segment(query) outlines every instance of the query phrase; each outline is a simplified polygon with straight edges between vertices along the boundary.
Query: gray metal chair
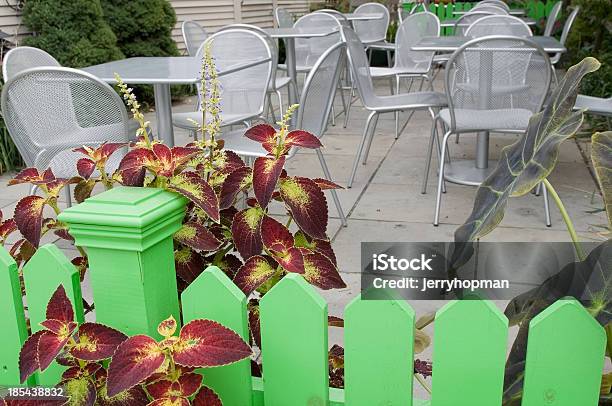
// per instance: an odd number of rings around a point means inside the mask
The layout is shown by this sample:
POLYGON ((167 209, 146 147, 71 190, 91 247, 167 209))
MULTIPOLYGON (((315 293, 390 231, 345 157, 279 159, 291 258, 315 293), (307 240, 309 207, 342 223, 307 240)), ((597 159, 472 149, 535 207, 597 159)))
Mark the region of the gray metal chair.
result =
MULTIPOLYGON (((339 43, 327 49, 315 64, 305 80, 305 84, 300 98, 296 128, 305 130, 321 138, 325 135, 326 128, 342 68, 341 60, 344 53, 344 43, 339 43)), ((223 135, 225 149, 231 150, 242 156, 251 157, 260 157, 268 154, 260 144, 245 137, 244 130, 238 130, 223 135)), ((316 153, 320 163, 326 179, 333 180, 321 150, 317 148, 316 153)), ((331 190, 331 194, 341 219, 343 225, 346 226, 346 218, 335 190, 331 190)), ((288 159, 294 156, 299 148, 292 148, 289 152, 288 159)))
POLYGON ((510 9, 509 5, 505 2, 501 0, 485 0, 480 2, 479 3, 478 1, 477 6, 488 5, 492 5, 506 10, 509 11, 510 9))
MULTIPOLYGON (((448 139, 452 134, 482 132, 523 133, 527 129, 530 117, 540 111, 548 91, 551 77, 548 55, 535 43, 529 39, 509 36, 488 36, 470 41, 457 50, 450 59, 446 69, 445 84, 448 103, 448 108, 441 110, 437 118, 443 122, 448 129, 443 138, 441 155, 445 156, 448 139)), ((440 160, 439 175, 434 220, 435 227, 439 224, 440 206, 447 166, 445 160, 440 160)), ((544 198, 547 225, 551 224, 546 191, 544 190, 544 198)), ((484 160, 488 159, 487 148, 477 150, 477 159, 484 160)), ((452 182, 468 185, 478 185, 478 182, 460 181, 456 180, 452 182)), ((451 172, 453 164, 448 164, 451 172)))
POLYGON ((370 50, 370 61, 372 56, 371 50, 378 49, 386 51, 389 68, 392 65, 391 52, 394 48, 394 45, 387 42, 386 37, 390 20, 390 14, 388 9, 384 4, 371 2, 361 5, 355 9, 354 14, 381 14, 384 16, 380 19, 366 20, 361 21, 357 20, 353 21, 353 25, 354 29, 362 43, 366 46, 366 49, 370 50))
POLYGON ((280 7, 275 7, 274 12, 275 22, 278 28, 289 28, 293 27, 294 23, 294 18, 292 14, 284 8, 280 7))
POLYGON ((182 23, 181 28, 183 39, 186 46, 187 51, 190 56, 196 56, 198 50, 203 43, 207 39, 208 35, 204 27, 195 21, 191 21, 187 20, 182 23))
POLYGON ((508 10, 500 6, 487 3, 483 4, 480 4, 472 8, 471 11, 487 12, 488 13, 499 15, 509 15, 508 10))
MULTIPOLYGON (((365 108, 370 111, 364 130, 361 142, 357 151, 348 184, 349 189, 352 186, 360 159, 363 155, 362 164, 366 164, 369 151, 374 136, 379 114, 383 113, 407 110, 428 110, 433 119, 435 115, 435 110, 446 106, 446 98, 444 94, 435 92, 418 92, 381 96, 375 94, 366 53, 364 47, 356 33, 352 29, 343 28, 342 33, 347 46, 347 52, 359 95, 365 108)), ((432 127, 428 156, 425 171, 426 175, 429 170, 429 165, 431 158, 434 140, 437 140, 436 126, 432 127)))
POLYGON ((491 15, 480 18, 469 26, 465 34, 470 37, 477 38, 492 35, 498 35, 524 37, 532 37, 532 32, 528 25, 521 19, 510 15, 491 15))
POLYGON ((454 35, 461 36, 465 36, 468 29, 473 23, 477 21, 481 18, 495 14, 484 11, 471 11, 467 13, 462 15, 456 20, 454 28, 454 35))
MULTIPOLYGON (((247 61, 265 60, 265 62, 218 77, 221 87, 221 112, 220 117, 222 126, 238 124, 250 125, 250 121, 263 115, 273 66, 272 58, 273 52, 266 38, 253 30, 239 29, 227 29, 218 32, 210 36, 200 48, 197 56, 200 60, 207 44, 211 43, 211 52, 218 70, 230 69, 247 61)), ((173 114, 173 124, 180 128, 196 131, 197 127, 192 121, 202 124, 202 115, 200 110, 195 112, 177 113, 173 114)))
POLYGON ((6 82, 13 78, 17 74, 27 69, 38 67, 44 67, 48 66, 57 67, 61 66, 59 62, 52 56, 43 50, 37 48, 25 46, 21 46, 12 49, 7 52, 2 62, 2 72, 5 83, 6 82))
POLYGON ((602 98, 584 95, 578 95, 574 108, 575 110, 586 109, 586 113, 593 115, 608 117, 612 117, 612 97, 602 98))
MULTIPOLYGON (((85 145, 95 147, 105 142, 129 142, 129 120, 124 103, 114 89, 94 76, 82 71, 63 67, 42 67, 24 70, 13 77, 3 86, 1 99, 3 116, 10 135, 27 165, 42 170, 50 167, 58 178, 67 178, 77 175, 76 164, 83 155, 72 150, 85 145)), ((125 151, 117 151, 107 163, 107 170, 113 173, 125 151)), ((70 188, 66 188, 67 197, 70 197, 70 188)))
POLYGON ((336 17, 328 13, 312 13, 304 15, 294 23, 295 28, 315 28, 337 29, 339 32, 324 37, 308 38, 295 38, 296 64, 296 71, 303 73, 309 72, 322 55, 332 46, 340 42, 340 35, 339 30, 342 24, 336 17))
POLYGON ((559 17, 563 5, 562 1, 557 1, 553 6, 549 15, 547 19, 546 25, 543 34, 545 36, 551 36, 556 22, 559 17))
MULTIPOLYGON (((580 6, 576 6, 571 12, 565 22, 560 39, 560 42, 563 46, 567 42, 568 36, 580 10, 580 6)), ((554 70, 555 65, 559 62, 562 56, 562 53, 558 53, 550 57, 550 59, 553 71, 555 82, 557 81, 556 73, 554 70)))

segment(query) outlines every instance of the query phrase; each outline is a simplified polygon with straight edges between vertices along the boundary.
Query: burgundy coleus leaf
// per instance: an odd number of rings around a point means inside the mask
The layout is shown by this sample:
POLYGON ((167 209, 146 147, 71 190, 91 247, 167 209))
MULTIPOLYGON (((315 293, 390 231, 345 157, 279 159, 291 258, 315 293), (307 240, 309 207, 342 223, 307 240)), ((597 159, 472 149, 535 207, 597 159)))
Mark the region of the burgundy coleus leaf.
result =
POLYGON ((69 403, 64 400, 64 404, 68 404, 76 406, 94 406, 98 395, 94 381, 88 377, 77 377, 60 383, 65 389, 65 396, 69 398, 69 403))
POLYGON ((8 186, 25 183, 31 183, 39 185, 41 184, 45 184, 54 180, 55 180, 55 176, 50 168, 46 170, 41 174, 37 168, 25 168, 20 172, 12 179, 7 182, 8 186))
POLYGON ((87 363, 83 368, 79 366, 74 366, 67 369, 62 375, 62 379, 65 380, 78 378, 84 376, 94 376, 103 366, 99 363, 87 363))
POLYGON ((270 125, 266 124, 260 124, 250 128, 245 132, 245 136, 250 139, 254 141, 259 142, 265 150, 269 153, 273 153, 276 145, 276 129, 270 125))
POLYGON ((312 179, 322 191, 323 190, 345 189, 343 187, 332 181, 326 179, 318 178, 314 178, 316 179, 312 179))
POLYGON ((52 197, 58 198, 60 192, 66 185, 80 182, 83 179, 79 177, 75 177, 68 179, 59 179, 59 178, 45 184, 47 191, 47 196, 52 197))
POLYGON ((321 190, 313 180, 301 177, 289 177, 280 181, 280 190, 281 196, 288 210, 301 230, 313 238, 327 240, 326 232, 328 220, 328 211, 327 202, 325 196, 321 190))
POLYGON ((240 336, 230 329, 214 321, 205 319, 196 319, 186 324, 181 330, 178 343, 174 346, 173 358, 176 363, 183 366, 192 367, 209 367, 225 365, 239 361, 250 356, 252 352, 248 344, 244 342, 240 336))
POLYGON ((213 251, 219 248, 222 243, 212 232, 202 225, 196 222, 187 222, 182 225, 181 229, 174 234, 174 239, 179 242, 196 250, 205 251, 213 251))
POLYGON ((257 255, 249 258, 243 266, 238 271, 233 280, 234 284, 242 290, 247 296, 272 277, 276 271, 274 264, 266 258, 262 256, 257 255))
POLYGON ((150 376, 163 364, 165 357, 157 342, 151 338, 143 335, 137 335, 129 338, 119 345, 113 356, 108 369, 107 386, 107 393, 110 398, 136 385, 150 376))
POLYGON ((146 406, 149 402, 149 398, 140 384, 111 398, 106 396, 104 387, 100 392, 102 393, 98 397, 97 402, 99 406, 146 406))
POLYGON ((222 174, 228 174, 237 169, 245 166, 244 161, 235 152, 228 150, 222 150, 217 152, 214 162, 215 162, 215 168, 222 174))
POLYGON ((36 247, 35 247, 27 240, 22 238, 15 242, 15 244, 10 248, 9 254, 14 258, 17 263, 26 262, 33 256, 36 251, 36 247))
POLYGON ((28 377, 32 375, 36 371, 40 369, 40 366, 38 356, 38 346, 40 337, 46 332, 42 330, 32 334, 24 343, 20 351, 19 356, 20 383, 24 383, 28 377))
POLYGON ((0 243, 4 242, 10 234, 16 231, 17 230, 17 226, 13 218, 4 221, 0 223, 0 243))
POLYGON ((188 247, 184 247, 179 250, 175 251, 175 263, 177 276, 188 284, 194 281, 204 270, 204 263, 201 255, 197 252, 188 247))
POLYGON ((294 246, 294 238, 290 232, 283 224, 268 216, 264 216, 261 225, 261 234, 263 243, 267 250, 284 253, 294 246))
POLYGON ((156 399, 148 404, 147 406, 190 406, 189 400, 185 398, 177 396, 172 396, 156 399))
POLYGON ((254 342, 261 350, 261 339, 260 318, 260 314, 259 301, 256 299, 250 299, 248 306, 248 315, 249 329, 254 342))
POLYGON ((236 249, 245 260, 255 255, 259 255, 263 248, 261 232, 261 224, 264 214, 260 207, 252 207, 238 212, 234 217, 231 228, 232 236, 236 249))
POLYGON ((168 188, 181 194, 186 197, 203 210, 213 221, 218 222, 220 218, 219 211, 219 200, 213 189, 208 182, 195 172, 185 172, 171 178, 169 183, 168 188))
POLYGON ((77 161, 77 171, 79 175, 85 179, 89 179, 91 175, 96 168, 96 166, 95 162, 88 158, 82 158, 77 161))
POLYGON ((79 273, 81 281, 82 281, 86 272, 88 268, 88 261, 87 257, 85 257, 79 256, 72 259, 71 262, 77 269, 79 273))
POLYGON ((285 157, 283 156, 277 159, 273 157, 259 157, 255 160, 253 170, 253 187, 256 199, 262 208, 266 208, 272 197, 272 195, 277 185, 280 175, 285 163, 285 157))
POLYGON ((55 334, 64 337, 71 335, 76 329, 78 325, 74 322, 66 322, 54 319, 48 319, 40 323, 43 327, 55 334))
POLYGON ((123 185, 128 186, 142 186, 144 181, 147 166, 153 166, 156 162, 156 156, 151 150, 144 148, 137 148, 130 151, 124 156, 119 165, 118 170, 121 175, 123 185))
POLYGON ((289 272, 303 274, 305 270, 305 265, 303 255, 299 248, 291 247, 286 251, 282 253, 273 253, 273 257, 285 270, 289 272))
POLYGON ((74 312, 72 304, 67 295, 63 285, 60 284, 56 289, 49 301, 46 310, 46 318, 58 320, 65 323, 74 322, 74 312))
POLYGON ((195 394, 201 386, 202 382, 202 375, 195 373, 189 373, 185 374, 181 374, 178 380, 183 396, 189 397, 195 394))
POLYGON ((180 147, 174 147, 171 149, 163 144, 156 144, 151 148, 157 159, 157 163, 149 168, 159 175, 167 177, 172 177, 177 169, 202 152, 202 150, 198 148, 180 147))
POLYGON ((58 335, 50 331, 46 331, 39 337, 38 348, 38 358, 39 366, 41 371, 45 370, 64 348, 70 339, 70 335, 58 335))
POLYGON ((34 247, 38 247, 41 236, 43 210, 47 200, 42 197, 33 195, 24 197, 18 202, 14 212, 14 219, 17 226, 23 237, 29 241, 34 247))
POLYGON ((221 400, 217 394, 210 388, 203 385, 200 390, 193 400, 192 405, 195 406, 222 406, 221 400))
POLYGON ((243 264, 241 260, 236 256, 231 254, 227 254, 219 261, 217 261, 217 266, 231 279, 233 279, 239 269, 243 264))
POLYGON ((91 194, 96 184, 96 180, 92 179, 84 179, 77 183, 74 189, 74 196, 77 203, 81 203, 91 196, 91 194))
POLYGON ((326 256, 331 261, 333 265, 337 268, 337 261, 336 256, 332 248, 330 241, 326 240, 314 239, 312 242, 313 246, 313 250, 326 256))
POLYGON ((292 146, 314 149, 322 147, 322 145, 318 137, 306 131, 300 130, 295 130, 288 133, 285 138, 285 143, 286 147, 294 147, 292 146))
POLYGON ((147 391, 154 400, 158 399, 162 399, 168 397, 172 395, 172 389, 173 381, 166 379, 160 379, 146 386, 147 391))
POLYGON ((324 290, 336 288, 343 288, 347 286, 342 279, 337 269, 331 261, 331 260, 324 255, 317 252, 310 253, 305 253, 303 257, 304 263, 304 278, 310 283, 324 290))
POLYGON ((333 327, 344 327, 344 321, 342 318, 335 316, 330 315, 329 317, 328 315, 328 326, 333 327))
POLYGON ((109 143, 105 142, 96 148, 94 148, 87 146, 80 147, 73 150, 75 152, 80 152, 88 157, 96 163, 104 165, 110 156, 119 149, 128 145, 127 143, 109 143))
POLYGON ((126 335, 112 328, 100 324, 87 322, 82 324, 79 328, 75 339, 76 343, 70 350, 71 355, 78 359, 86 361, 97 361, 109 358, 113 355, 120 344, 127 339, 126 335))
POLYGON ((173 335, 175 332, 177 328, 177 323, 175 318, 171 315, 170 317, 164 320, 160 323, 159 324, 157 328, 159 334, 164 337, 167 338, 173 335))
POLYGON ((222 185, 220 193, 220 209, 226 209, 232 206, 238 193, 248 187, 251 181, 252 169, 248 167, 242 167, 234 170, 227 176, 222 185))

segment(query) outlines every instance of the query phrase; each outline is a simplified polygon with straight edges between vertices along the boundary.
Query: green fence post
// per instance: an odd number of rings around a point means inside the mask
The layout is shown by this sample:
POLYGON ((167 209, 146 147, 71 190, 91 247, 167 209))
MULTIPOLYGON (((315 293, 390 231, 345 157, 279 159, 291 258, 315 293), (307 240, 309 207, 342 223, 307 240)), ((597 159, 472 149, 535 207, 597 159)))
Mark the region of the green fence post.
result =
MULTIPOLYGON (((44 328, 39 324, 46 319, 46 311, 47 305, 53 294, 61 283, 64 288, 68 297, 72 303, 75 313, 75 321, 81 324, 84 320, 83 305, 80 284, 80 277, 77 269, 55 245, 48 244, 39 248, 35 254, 23 268, 23 274, 31 331, 35 332, 44 328)), ((37 378, 38 384, 48 386, 56 385, 60 380, 62 374, 66 367, 61 366, 54 361, 44 372, 39 373, 37 378)))
MULTIPOLYGON (((0 386, 20 386, 20 377, 18 364, 19 354, 22 345, 28 336, 18 271, 16 263, 5 249, 0 246, 0 313, 5 321, 2 323, 4 328, 2 344, 0 347, 0 386)), ((35 380, 33 375, 26 383, 28 385, 35 385, 35 380)))
POLYGON ((174 260, 172 235, 180 228, 185 209, 186 199, 175 193, 153 188, 118 187, 88 199, 83 203, 67 209, 57 218, 69 224, 69 231, 75 239, 77 245, 86 248, 89 261, 89 268, 96 312, 97 321, 117 329, 129 335, 144 334, 159 338, 157 324, 171 315, 178 321, 180 317, 174 260))

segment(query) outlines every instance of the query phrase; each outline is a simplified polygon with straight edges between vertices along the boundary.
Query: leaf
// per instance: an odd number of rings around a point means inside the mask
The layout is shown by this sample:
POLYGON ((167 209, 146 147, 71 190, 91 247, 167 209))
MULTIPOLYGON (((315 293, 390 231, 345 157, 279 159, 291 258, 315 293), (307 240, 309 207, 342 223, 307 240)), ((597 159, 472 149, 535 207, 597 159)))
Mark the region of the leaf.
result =
POLYGON ((339 327, 343 328, 344 326, 344 321, 342 318, 335 316, 330 316, 332 315, 328 316, 328 326, 331 327, 339 327))
POLYGON ((46 310, 46 318, 58 320, 66 324, 74 321, 74 312, 72 304, 67 296, 66 292, 63 285, 59 285, 48 302, 46 310))
POLYGON ((146 389, 149 394, 154 400, 169 397, 172 389, 173 382, 167 379, 160 379, 146 386, 146 389))
POLYGON ((137 148, 130 151, 124 156, 119 165, 118 170, 122 177, 122 183, 126 186, 142 186, 143 184, 146 172, 146 166, 154 164, 156 160, 156 156, 151 150, 144 148, 137 148))
POLYGON ((157 399, 149 403, 148 406, 189 406, 190 402, 186 399, 181 397, 174 396, 170 396, 172 397, 168 397, 157 399))
POLYGON ((224 181, 220 193, 220 209, 226 209, 233 205, 237 194, 242 190, 243 190, 251 183, 252 169, 248 167, 242 167, 236 169, 230 173, 224 181))
POLYGON ((22 198, 17 204, 14 213, 14 220, 20 232, 34 247, 38 247, 41 238, 42 220, 43 211, 46 201, 43 197, 33 195, 22 198))
POLYGON ((232 236, 236 250, 238 251, 244 260, 246 260, 254 255, 258 255, 262 252, 263 246, 261 231, 261 224, 264 214, 261 208, 257 207, 253 207, 240 211, 234 216, 231 228, 232 236))
POLYGON ((17 226, 13 218, 4 221, 0 223, 0 243, 4 242, 9 235, 17 230, 17 226))
POLYGON ((248 129, 245 133, 245 137, 260 143, 265 150, 269 153, 273 153, 276 145, 276 130, 271 125, 265 124, 259 124, 248 129))
POLYGON ((8 181, 7 185, 9 186, 26 183, 31 183, 36 181, 40 181, 42 178, 37 168, 26 168, 21 171, 12 179, 8 181))
POLYGON ((188 373, 180 375, 178 382, 180 385, 181 391, 184 397, 189 397, 195 394, 201 386, 202 382, 202 375, 195 373, 188 373))
POLYGON ((184 247, 175 252, 175 258, 176 272, 179 277, 188 284, 194 281, 204 270, 204 263, 201 255, 188 247, 184 247))
POLYGON ((41 326, 55 334, 60 336, 65 337, 72 335, 76 329, 78 325, 73 322, 66 322, 54 319, 48 319, 40 323, 41 326))
POLYGON ((253 189, 257 200, 260 206, 265 209, 270 201, 273 193, 275 189, 285 163, 285 157, 283 156, 277 159, 273 157, 260 157, 256 158, 253 168, 253 189))
POLYGON ((300 130, 295 130, 288 133, 285 138, 285 147, 292 147, 294 146, 312 149, 316 149, 323 146, 320 141, 318 137, 306 131, 300 130))
POLYGON ((294 246, 294 238, 288 229, 282 224, 276 220, 266 215, 262 219, 261 229, 262 241, 267 250, 284 253, 294 246))
POLYGON ((202 225, 196 222, 187 222, 182 225, 181 229, 174 234, 174 238, 175 240, 196 250, 205 251, 213 251, 218 249, 222 245, 222 241, 218 240, 212 232, 202 225))
POLYGON ((45 331, 40 337, 38 343, 38 359, 40 370, 44 371, 59 354, 68 342, 71 336, 61 336, 49 331, 45 331))
POLYGON ((206 181, 195 172, 185 172, 171 178, 168 187, 169 189, 177 192, 186 197, 199 207, 214 221, 218 223, 220 218, 219 211, 219 201, 212 187, 206 181))
POLYGON ((215 168, 222 174, 228 174, 237 169, 245 166, 244 162, 235 152, 228 150, 221 150, 216 153, 215 159, 215 168))
POLYGON ((170 316, 170 317, 160 323, 159 324, 157 330, 160 335, 166 338, 170 337, 170 336, 174 335, 175 332, 177 328, 177 323, 175 318, 171 315, 170 316))
POLYGON ((196 396, 193 401, 193 406, 223 406, 221 401, 219 397, 213 390, 206 386, 202 386, 202 387, 196 396))
POLYGON ((421 330, 415 328, 415 332, 414 339, 415 340, 414 347, 414 354, 418 354, 422 352, 427 348, 429 347, 431 343, 431 339, 430 338, 426 333, 421 330))
POLYGON ((234 284, 244 292, 247 296, 255 290, 274 275, 277 270, 269 260, 262 256, 257 255, 249 258, 243 266, 238 271, 233 280, 234 284))
POLYGON ((338 271, 331 261, 325 255, 315 252, 306 254, 303 256, 305 273, 304 274, 304 278, 310 283, 324 290, 338 288, 343 288, 347 286, 342 279, 338 271))
POLYGON ((110 358, 115 352, 118 346, 127 339, 127 336, 119 331, 101 324, 87 322, 82 324, 77 332, 76 343, 70 351, 71 355, 78 359, 86 361, 97 361, 110 358))
POLYGON ((330 190, 339 189, 343 189, 345 188, 341 186, 332 181, 326 179, 318 178, 313 179, 313 180, 321 190, 330 190))
POLYGON ((302 231, 313 238, 327 240, 326 232, 328 220, 328 210, 326 198, 321 190, 314 181, 306 178, 298 177, 289 177, 280 181, 280 194, 287 208, 302 231))
POLYGON ((112 397, 136 385, 151 375, 163 364, 165 357, 156 341, 149 337, 142 335, 136 335, 125 340, 117 349, 111 361, 108 369, 107 388, 108 397, 112 397))
POLYGON ((592 136, 592 143, 591 156, 596 176, 602 193, 608 219, 608 227, 612 230, 612 131, 601 133, 597 133, 592 136))
POLYGON ((77 203, 81 203, 91 196, 91 194, 97 182, 93 179, 89 179, 87 180, 83 180, 78 183, 77 184, 74 189, 74 197, 77 203))
POLYGON ((70 399, 69 404, 72 406, 93 406, 96 401, 97 393, 95 385, 91 379, 84 377, 78 377, 80 378, 71 379, 65 382, 63 386, 64 386, 66 394, 70 399))
POLYGON ((111 398, 107 397, 105 388, 101 389, 98 395, 97 401, 100 406, 144 406, 148 404, 149 400, 143 388, 139 385, 132 388, 126 391, 122 392, 111 398))
POLYGON ((455 231, 455 241, 462 242, 472 241, 482 237, 492 231, 502 221, 509 196, 522 196, 529 192, 551 173, 556 164, 559 146, 563 141, 573 135, 582 124, 583 112, 572 112, 577 95, 580 82, 585 75, 598 69, 600 64, 595 58, 585 58, 582 62, 570 68, 559 85, 553 92, 542 112, 533 115, 529 121, 528 129, 517 142, 504 148, 497 167, 478 188, 472 212, 466 222, 455 231))
POLYGON ((262 348, 261 339, 260 318, 260 314, 259 301, 256 299, 250 299, 248 305, 248 316, 249 328, 251 336, 257 347, 262 348))
POLYGON ((179 341, 175 349, 173 356, 175 362, 180 365, 190 367, 208 367, 225 365, 239 361, 250 356, 252 352, 248 345, 244 342, 240 336, 233 331, 212 320, 202 319, 197 319, 190 322, 183 327, 179 335, 179 341))
POLYGON ((28 377, 32 375, 36 371, 40 369, 40 366, 38 358, 38 345, 40 338, 46 331, 42 330, 31 335, 24 343, 20 351, 19 356, 20 383, 24 383, 28 377))
POLYGON ((91 175, 96 168, 96 166, 95 162, 90 159, 86 158, 82 158, 77 161, 77 171, 79 175, 85 179, 89 179, 91 175))

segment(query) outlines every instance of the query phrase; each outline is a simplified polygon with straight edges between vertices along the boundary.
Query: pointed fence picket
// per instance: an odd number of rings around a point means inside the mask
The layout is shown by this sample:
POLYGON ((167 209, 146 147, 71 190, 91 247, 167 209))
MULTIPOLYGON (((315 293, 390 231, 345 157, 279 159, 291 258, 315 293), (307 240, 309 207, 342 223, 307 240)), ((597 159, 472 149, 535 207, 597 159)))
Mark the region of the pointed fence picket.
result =
MULTIPOLYGON (((435 406, 493 406, 501 404, 509 322, 493 303, 485 300, 453 301, 437 312, 434 331, 432 401, 412 400, 412 387, 415 313, 404 300, 366 300, 358 297, 347 306, 345 312, 345 390, 328 388, 328 325, 327 304, 314 288, 298 274, 288 274, 260 300, 263 379, 251 377, 249 360, 236 364, 204 370, 205 383, 219 393, 226 406, 346 406, 374 405, 435 406)), ((558 301, 531 321, 528 341, 523 406, 596 406, 598 397, 606 342, 604 330, 576 300, 565 299, 558 301)), ((33 331, 39 331, 48 300, 61 283, 75 307, 75 321, 83 323, 83 310, 78 271, 56 246, 47 245, 40 248, 23 269, 27 311, 23 307, 17 267, 6 251, 0 247, 0 310, 3 316, 2 344, 0 348, 0 386, 18 386, 19 380, 17 360, 20 348, 26 337, 26 313, 33 331)), ((165 240, 173 234, 180 202, 154 194, 135 201, 129 210, 148 221, 138 234, 144 236, 138 243, 124 246, 122 238, 135 238, 120 227, 115 231, 101 220, 94 225, 104 231, 101 236, 112 239, 112 255, 123 249, 132 252, 131 257, 147 258, 153 248, 156 257, 167 256, 162 261, 129 261, 120 270, 141 274, 145 285, 148 278, 163 277, 153 289, 137 296, 141 302, 134 308, 146 319, 139 329, 152 329, 154 320, 148 308, 167 310, 165 317, 174 313, 178 297, 175 284, 162 289, 167 273, 174 274, 172 245, 165 240), (172 218, 160 206, 146 201, 163 198, 173 205, 172 218)), ((247 298, 220 269, 210 266, 183 292, 181 299, 183 324, 197 318, 209 318, 232 328, 246 340, 249 335, 247 317, 247 298)), ((53 364, 50 369, 28 381, 28 385, 53 385, 59 381, 62 368, 53 364)), ((113 310, 107 292, 99 292, 106 299, 96 304, 96 311, 111 316, 116 326, 124 324, 122 317, 134 317, 113 310)), ((104 257, 98 256, 95 282, 106 278, 121 278, 121 271, 106 272, 104 257)), ((80 241, 96 243, 97 230, 91 231, 91 223, 84 223, 80 241)), ((107 282, 107 286, 121 286, 119 279, 107 282)), ((107 210, 112 213, 111 203, 106 201, 107 210)))

